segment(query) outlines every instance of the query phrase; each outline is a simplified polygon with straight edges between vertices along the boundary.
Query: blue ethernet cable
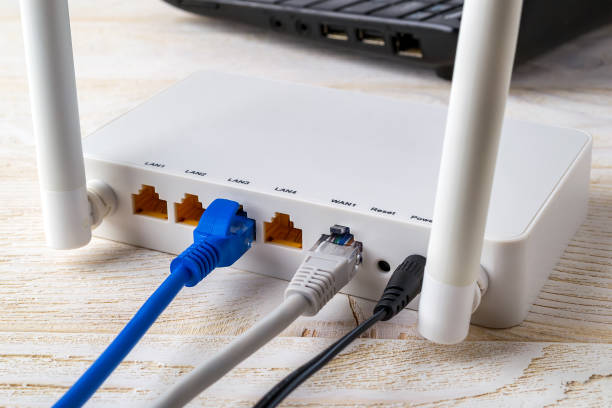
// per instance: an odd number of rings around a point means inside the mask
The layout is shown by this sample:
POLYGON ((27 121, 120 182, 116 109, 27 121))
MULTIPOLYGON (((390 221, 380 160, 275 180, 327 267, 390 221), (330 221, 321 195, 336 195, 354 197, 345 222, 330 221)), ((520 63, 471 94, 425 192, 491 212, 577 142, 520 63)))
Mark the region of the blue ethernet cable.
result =
POLYGON ((223 199, 216 199, 207 208, 194 231, 194 243, 171 262, 169 276, 149 298, 107 348, 89 368, 53 407, 58 408, 72 408, 84 405, 132 349, 183 287, 194 287, 215 268, 229 266, 238 260, 250 247, 255 238, 255 222, 248 218, 238 203, 223 199))

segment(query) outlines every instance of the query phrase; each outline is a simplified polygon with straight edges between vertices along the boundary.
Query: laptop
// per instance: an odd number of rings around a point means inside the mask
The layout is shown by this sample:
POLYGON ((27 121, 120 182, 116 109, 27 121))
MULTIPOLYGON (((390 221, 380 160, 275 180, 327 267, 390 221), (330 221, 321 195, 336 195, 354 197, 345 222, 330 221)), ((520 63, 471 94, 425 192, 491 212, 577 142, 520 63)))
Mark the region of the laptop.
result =
MULTIPOLYGON (((184 10, 202 15, 237 21, 266 28, 282 34, 292 35, 327 46, 343 49, 377 58, 395 60, 407 65, 432 69, 443 78, 451 78, 458 33, 462 15, 463 0, 163 0, 184 10)), ((612 0, 524 0, 523 10, 516 57, 516 62, 520 63, 594 28, 612 22, 612 0)))

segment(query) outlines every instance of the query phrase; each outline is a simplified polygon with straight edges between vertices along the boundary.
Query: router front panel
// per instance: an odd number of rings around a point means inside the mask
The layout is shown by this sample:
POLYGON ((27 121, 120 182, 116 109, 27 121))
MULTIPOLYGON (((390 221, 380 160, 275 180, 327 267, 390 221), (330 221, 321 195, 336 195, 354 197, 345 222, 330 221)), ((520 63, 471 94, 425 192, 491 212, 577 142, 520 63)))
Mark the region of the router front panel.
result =
MULTIPOLYGON (((234 265, 239 268, 288 280, 303 258, 300 246, 306 250, 333 224, 347 225, 364 245, 364 265, 344 292, 377 300, 391 274, 384 272, 386 262, 392 271, 410 253, 426 254, 444 128, 445 110, 362 94, 214 73, 199 73, 170 88, 85 139, 87 178, 104 180, 114 189, 119 201, 117 210, 94 232, 99 236, 176 254, 189 244, 196 219, 211 201, 219 197, 238 201, 258 225, 255 247, 234 265)), ((491 327, 507 327, 521 322, 554 264, 586 214, 590 161, 590 138, 581 132, 506 120, 502 138, 481 263, 489 275, 490 287, 473 321, 491 327)))

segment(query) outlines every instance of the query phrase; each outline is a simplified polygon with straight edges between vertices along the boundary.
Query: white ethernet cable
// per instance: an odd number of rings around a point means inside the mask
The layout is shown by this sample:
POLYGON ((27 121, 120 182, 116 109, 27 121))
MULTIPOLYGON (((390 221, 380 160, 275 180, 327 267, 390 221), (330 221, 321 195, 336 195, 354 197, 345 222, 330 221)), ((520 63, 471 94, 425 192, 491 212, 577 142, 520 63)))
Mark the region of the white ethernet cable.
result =
POLYGON ((223 350, 185 376, 154 404, 154 408, 174 408, 184 406, 200 393, 213 384, 240 363, 279 334, 301 315, 311 316, 316 314, 331 298, 355 276, 358 266, 361 262, 362 244, 355 240, 348 227, 335 225, 330 228, 331 235, 322 235, 315 245, 311 248, 286 289, 284 302, 271 313, 248 330, 241 336, 233 341, 223 350))

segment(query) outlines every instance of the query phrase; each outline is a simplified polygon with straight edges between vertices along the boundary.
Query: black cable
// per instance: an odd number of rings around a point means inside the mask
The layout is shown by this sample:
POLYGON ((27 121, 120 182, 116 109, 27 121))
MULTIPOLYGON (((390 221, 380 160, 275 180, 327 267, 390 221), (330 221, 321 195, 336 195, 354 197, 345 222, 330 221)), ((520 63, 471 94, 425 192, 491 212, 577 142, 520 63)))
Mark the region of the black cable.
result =
POLYGON ((374 309, 373 315, 319 354, 286 377, 275 386, 255 404, 253 408, 268 408, 275 407, 281 402, 295 389, 324 366, 352 342, 377 322, 389 320, 403 309, 421 291, 425 262, 425 258, 418 255, 411 255, 394 271, 379 301, 374 309))
POLYGON ((303 382, 326 364, 363 333, 385 316, 384 311, 379 311, 358 326, 312 359, 294 371, 275 386, 254 406, 254 408, 267 407, 273 407, 279 404, 283 399, 303 382))

